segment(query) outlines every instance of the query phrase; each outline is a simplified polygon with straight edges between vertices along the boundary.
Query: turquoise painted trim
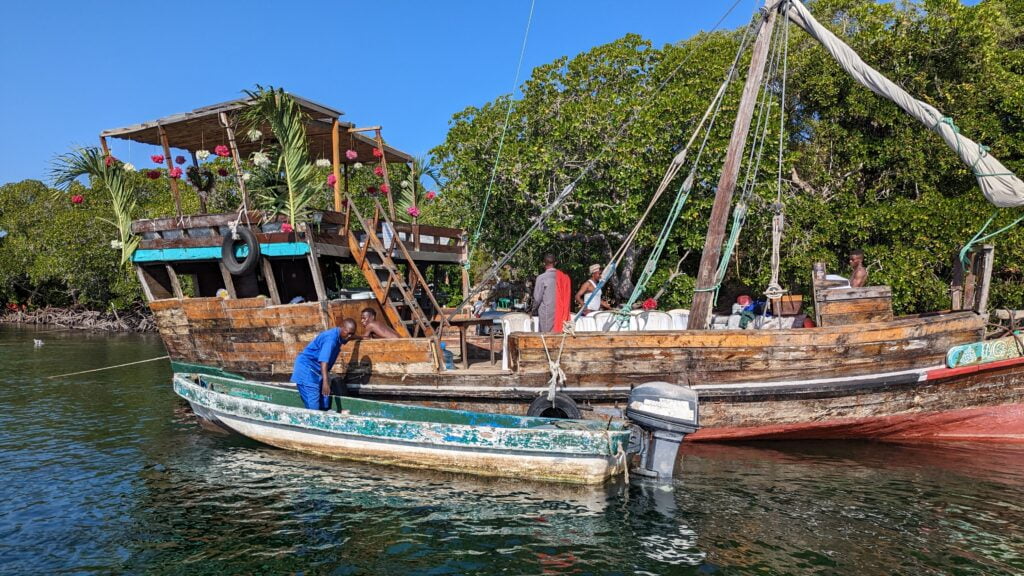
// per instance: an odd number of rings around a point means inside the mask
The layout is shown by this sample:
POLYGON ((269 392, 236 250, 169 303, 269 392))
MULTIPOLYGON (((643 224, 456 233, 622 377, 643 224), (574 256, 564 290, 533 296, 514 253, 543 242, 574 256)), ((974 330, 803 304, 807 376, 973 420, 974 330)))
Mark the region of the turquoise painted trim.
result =
MULTIPOLYGON (((139 249, 134 252, 132 259, 135 263, 210 260, 220 260, 222 248, 214 245, 209 247, 177 248, 155 249, 139 249)), ((260 244, 261 253, 265 256, 273 257, 304 256, 309 253, 309 245, 301 242, 260 244)), ((235 252, 237 258, 244 259, 248 254, 247 246, 241 245, 236 247, 235 252)))
POLYGON ((246 377, 223 370, 219 368, 198 364, 176 361, 171 361, 172 372, 177 373, 200 374, 234 380, 244 381, 246 377))

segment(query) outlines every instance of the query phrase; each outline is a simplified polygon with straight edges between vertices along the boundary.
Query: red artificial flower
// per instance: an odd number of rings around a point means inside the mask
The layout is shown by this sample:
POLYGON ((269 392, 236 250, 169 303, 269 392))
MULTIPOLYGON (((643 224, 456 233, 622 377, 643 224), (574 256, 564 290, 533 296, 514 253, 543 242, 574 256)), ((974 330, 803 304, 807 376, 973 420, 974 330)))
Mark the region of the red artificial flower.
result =
POLYGON ((71 197, 70 199, 73 204, 78 205, 83 203, 84 201, 84 196, 79 194, 77 194, 72 196, 71 197))
POLYGON ((149 179, 153 179, 154 180, 160 178, 161 174, 159 170, 149 170, 146 175, 149 179))
POLYGON ((151 158, 152 161, 157 164, 163 164, 165 159, 163 155, 152 155, 151 158))
POLYGON ((214 150, 215 154, 221 157, 230 157, 231 153, 228 147, 223 145, 217 145, 214 150))
POLYGON ((176 164, 180 165, 184 164, 186 160, 184 156, 180 155, 177 155, 174 160, 176 164))
POLYGON ((117 160, 115 157, 108 155, 105 160, 105 163, 106 167, 111 167, 117 160))
POLYGON ((642 307, 645 310, 651 310, 656 309, 658 305, 657 301, 653 298, 648 298, 643 302, 642 307))
POLYGON ((168 172, 168 176, 173 179, 179 179, 182 175, 182 171, 180 167, 175 166, 171 168, 168 172))
POLYGON ((379 158, 383 157, 383 152, 382 150, 378 148, 374 148, 373 151, 373 155, 375 158, 379 158))
POLYGON ((358 157, 358 153, 354 150, 352 149, 348 149, 345 153, 347 159, 350 160, 354 160, 358 157))
POLYGON ((281 229, 282 232, 289 233, 293 232, 294 230, 291 224, 287 222, 286 222, 282 224, 281 229))
POLYGON ((381 184, 379 188, 380 192, 383 194, 389 194, 390 190, 388 185, 386 184, 381 184))
POLYGON ((227 169, 223 168, 219 168, 217 171, 218 175, 222 177, 227 177, 229 173, 227 169))
POLYGON ((376 194, 378 191, 377 187, 372 186, 368 186, 366 190, 368 194, 372 195, 376 194))
POLYGON ((379 177, 383 177, 384 173, 383 167, 379 165, 374 168, 374 174, 379 177))
POLYGON ((435 191, 431 190, 426 193, 425 198, 428 200, 433 200, 437 197, 437 193, 435 191))
POLYGON ((328 175, 327 180, 327 186, 332 188, 336 185, 337 181, 337 180, 336 176, 332 173, 328 175))

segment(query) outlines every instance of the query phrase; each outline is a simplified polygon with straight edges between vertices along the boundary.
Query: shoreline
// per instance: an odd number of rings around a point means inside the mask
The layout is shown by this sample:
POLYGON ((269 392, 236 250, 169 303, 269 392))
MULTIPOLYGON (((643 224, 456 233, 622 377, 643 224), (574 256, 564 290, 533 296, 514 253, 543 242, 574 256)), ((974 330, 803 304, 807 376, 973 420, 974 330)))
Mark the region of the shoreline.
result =
POLYGON ((156 333, 156 325, 152 315, 147 308, 141 310, 121 313, 53 307, 47 307, 29 311, 16 311, 4 310, 0 315, 0 324, 23 325, 47 325, 76 330, 87 330, 109 332, 138 333, 156 333))

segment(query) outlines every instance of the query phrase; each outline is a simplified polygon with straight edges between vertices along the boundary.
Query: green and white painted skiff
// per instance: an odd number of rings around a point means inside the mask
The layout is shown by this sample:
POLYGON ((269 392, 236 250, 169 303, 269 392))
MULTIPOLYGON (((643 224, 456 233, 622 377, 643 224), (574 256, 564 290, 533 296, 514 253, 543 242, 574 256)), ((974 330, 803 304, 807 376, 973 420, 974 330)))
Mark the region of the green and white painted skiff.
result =
POLYGON ((175 373, 173 383, 175 392, 189 402, 197 414, 247 437, 277 447, 340 458, 408 467, 425 468, 484 475, 591 484, 600 483, 624 471, 630 431, 624 421, 603 422, 526 417, 412 406, 335 396, 333 408, 327 411, 307 410, 294 387, 204 374, 175 373))

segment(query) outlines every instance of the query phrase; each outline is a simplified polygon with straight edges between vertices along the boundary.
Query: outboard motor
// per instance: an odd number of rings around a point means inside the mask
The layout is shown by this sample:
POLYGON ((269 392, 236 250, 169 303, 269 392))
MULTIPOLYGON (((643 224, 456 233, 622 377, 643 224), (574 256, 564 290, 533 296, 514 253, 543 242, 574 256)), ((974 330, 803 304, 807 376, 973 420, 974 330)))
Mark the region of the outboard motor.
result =
POLYGON ((698 401, 697 393, 690 388, 664 382, 649 382, 634 388, 630 395, 626 412, 626 417, 643 430, 640 467, 633 473, 659 479, 668 479, 672 477, 680 445, 685 436, 694 432, 699 428, 698 401), (651 441, 646 442, 649 433, 651 441))

